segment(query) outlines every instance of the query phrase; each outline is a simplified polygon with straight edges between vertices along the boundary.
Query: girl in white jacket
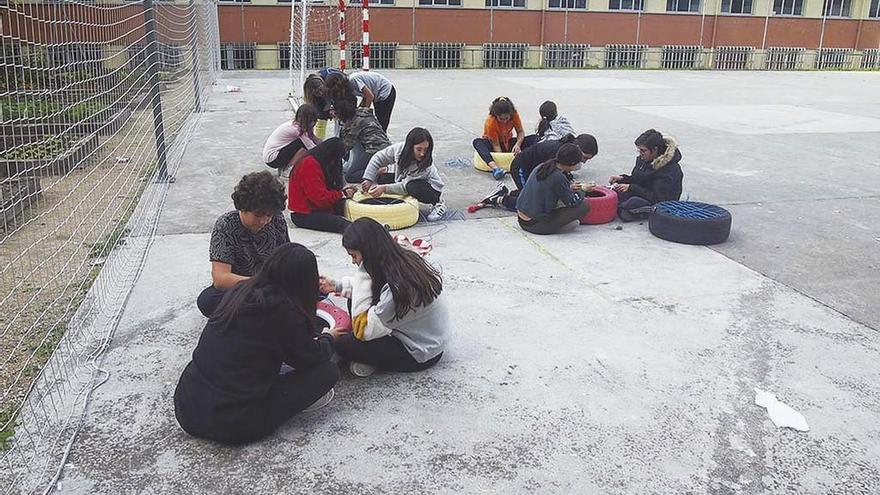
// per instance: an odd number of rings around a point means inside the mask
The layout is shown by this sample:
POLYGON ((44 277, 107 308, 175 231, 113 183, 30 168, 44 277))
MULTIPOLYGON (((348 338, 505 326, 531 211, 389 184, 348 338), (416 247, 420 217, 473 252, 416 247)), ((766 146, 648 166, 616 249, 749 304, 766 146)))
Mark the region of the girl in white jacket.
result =
POLYGON ((427 129, 416 127, 408 133, 405 142, 394 144, 375 154, 370 161, 366 169, 361 187, 362 192, 378 197, 385 193, 412 196, 422 203, 434 205, 427 218, 428 222, 440 220, 446 214, 446 207, 441 198, 441 192, 444 185, 439 173, 432 160, 433 138, 427 129), (394 169, 393 183, 379 184, 382 173, 394 169))

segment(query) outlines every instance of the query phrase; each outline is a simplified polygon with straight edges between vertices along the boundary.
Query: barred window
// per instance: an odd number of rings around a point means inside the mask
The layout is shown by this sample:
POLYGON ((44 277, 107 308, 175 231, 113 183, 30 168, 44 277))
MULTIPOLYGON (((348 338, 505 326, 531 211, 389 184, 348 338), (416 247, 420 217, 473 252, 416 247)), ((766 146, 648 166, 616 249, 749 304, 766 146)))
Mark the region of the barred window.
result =
POLYGON ((721 9, 722 13, 735 14, 752 14, 752 0, 722 0, 722 5, 721 9))
POLYGON ((506 7, 525 8, 525 0, 485 0, 485 7, 506 7))
POLYGON ((834 17, 849 17, 851 9, 851 0, 825 0, 824 7, 824 15, 834 17))
POLYGON ((640 11, 644 10, 644 0, 609 0, 609 10, 627 10, 640 11))
POLYGON ((869 10, 868 17, 876 18, 880 17, 880 0, 872 0, 869 10))
POLYGON ((587 9, 587 0, 549 0, 549 8, 554 9, 587 9))
POLYGON ((255 66, 255 43, 220 43, 220 53, 221 69, 227 70, 240 69, 253 69, 255 66))
POLYGON ((669 12, 699 12, 700 6, 700 0, 667 0, 667 5, 666 10, 669 12))
POLYGON ((461 0, 419 0, 419 5, 424 6, 461 6, 461 0))
POLYGON ((803 0, 774 0, 774 14, 779 15, 794 15, 798 16, 803 15, 803 0))

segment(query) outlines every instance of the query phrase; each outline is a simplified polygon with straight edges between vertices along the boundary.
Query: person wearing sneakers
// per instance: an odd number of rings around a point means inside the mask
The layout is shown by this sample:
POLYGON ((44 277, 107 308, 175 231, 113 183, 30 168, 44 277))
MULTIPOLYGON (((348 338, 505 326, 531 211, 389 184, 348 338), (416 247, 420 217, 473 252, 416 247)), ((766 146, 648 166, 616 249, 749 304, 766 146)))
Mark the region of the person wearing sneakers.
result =
POLYGON ((205 326, 190 361, 184 369, 174 393, 175 415, 182 429, 191 435, 226 444, 244 444, 264 438, 297 413, 324 407, 334 396, 333 388, 339 377, 338 367, 330 360, 333 352, 332 329, 322 333, 314 324, 318 296, 319 278, 315 254, 300 244, 286 243, 277 248, 254 277, 236 284, 222 301, 205 326))
POLYGON ((561 145, 568 143, 573 143, 581 149, 583 163, 591 159, 598 154, 598 146, 596 138, 589 134, 581 134, 576 137, 571 134, 567 134, 558 140, 542 141, 526 149, 514 158, 511 164, 510 171, 511 176, 517 188, 521 190, 524 186, 531 172, 539 165, 554 158, 561 145))
MULTIPOLYGON (((420 371, 432 367, 441 359, 449 337, 449 315, 442 289, 441 274, 413 250, 405 248, 395 241, 384 227, 371 218, 360 218, 351 224, 343 235, 342 243, 355 265, 363 267, 371 279, 372 305, 368 311, 363 341, 348 332, 332 330, 336 351, 343 360, 350 361, 350 370, 354 375, 364 377, 378 370, 409 372, 420 371)), ((332 278, 323 278, 321 282, 321 292, 325 294, 342 290, 332 278)))
POLYGON ((614 175, 609 178, 609 182, 618 194, 618 212, 620 219, 626 222, 647 218, 654 204, 664 201, 680 199, 682 191, 683 173, 680 164, 682 155, 677 143, 673 138, 664 136, 654 129, 649 129, 640 135, 635 141, 638 151, 638 156, 631 174, 614 175))
POLYGON ((433 205, 432 210, 426 219, 432 222, 442 219, 446 212, 446 207, 440 197, 444 184, 436 167, 433 163, 432 154, 434 145, 432 136, 427 129, 416 127, 409 132, 404 142, 394 144, 375 154, 368 164, 361 187, 362 192, 378 197, 385 193, 401 195, 409 194, 420 202, 433 205), (394 182, 386 185, 378 184, 382 170, 394 169, 394 182))
POLYGON ((511 100, 504 96, 494 99, 490 107, 489 114, 485 120, 483 136, 473 140, 473 146, 481 158, 492 170, 493 177, 497 180, 503 179, 505 171, 497 166, 491 155, 492 152, 511 152, 515 155, 519 154, 524 146, 525 134, 521 120, 511 100), (512 137, 513 131, 517 132, 516 137, 512 137))
POLYGON ((564 144, 559 149, 555 158, 542 164, 531 173, 525 186, 518 196, 516 206, 519 224, 526 231, 541 235, 557 233, 562 227, 586 215, 589 210, 588 204, 584 202, 583 192, 592 190, 593 186, 572 182, 568 176, 582 160, 582 151, 575 144, 564 144), (560 201, 564 206, 560 207, 560 201))

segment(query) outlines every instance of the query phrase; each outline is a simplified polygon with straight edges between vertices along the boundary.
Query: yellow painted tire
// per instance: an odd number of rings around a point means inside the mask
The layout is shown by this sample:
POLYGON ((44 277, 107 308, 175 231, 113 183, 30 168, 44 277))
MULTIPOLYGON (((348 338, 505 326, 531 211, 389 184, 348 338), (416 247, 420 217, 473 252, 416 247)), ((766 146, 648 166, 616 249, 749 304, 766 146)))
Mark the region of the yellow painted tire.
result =
MULTIPOLYGON (((509 173, 511 164, 514 158, 514 153, 497 153, 493 152, 491 154, 497 166, 509 173)), ((491 172, 491 169, 483 160, 475 150, 473 160, 474 167, 475 169, 487 172, 491 172)))
POLYGON ((419 202, 411 196, 403 196, 388 194, 382 195, 379 199, 401 200, 401 202, 393 204, 366 204, 362 202, 375 199, 370 196, 357 192, 354 197, 345 203, 345 217, 352 222, 363 217, 371 218, 393 230, 402 229, 414 225, 419 219, 419 202))
POLYGON ((316 137, 323 140, 325 138, 327 127, 328 121, 324 119, 317 120, 313 131, 316 137))

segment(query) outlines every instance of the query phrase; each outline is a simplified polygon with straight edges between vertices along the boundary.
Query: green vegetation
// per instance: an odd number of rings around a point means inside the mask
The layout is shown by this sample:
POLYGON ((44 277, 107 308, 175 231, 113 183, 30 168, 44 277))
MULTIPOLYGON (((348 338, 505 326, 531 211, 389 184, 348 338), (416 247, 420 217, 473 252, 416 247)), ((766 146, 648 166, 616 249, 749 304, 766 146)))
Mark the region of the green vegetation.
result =
POLYGON ((0 160, 50 160, 64 153, 67 147, 67 140, 47 135, 40 141, 26 144, 20 148, 14 149, 0 155, 0 160))

